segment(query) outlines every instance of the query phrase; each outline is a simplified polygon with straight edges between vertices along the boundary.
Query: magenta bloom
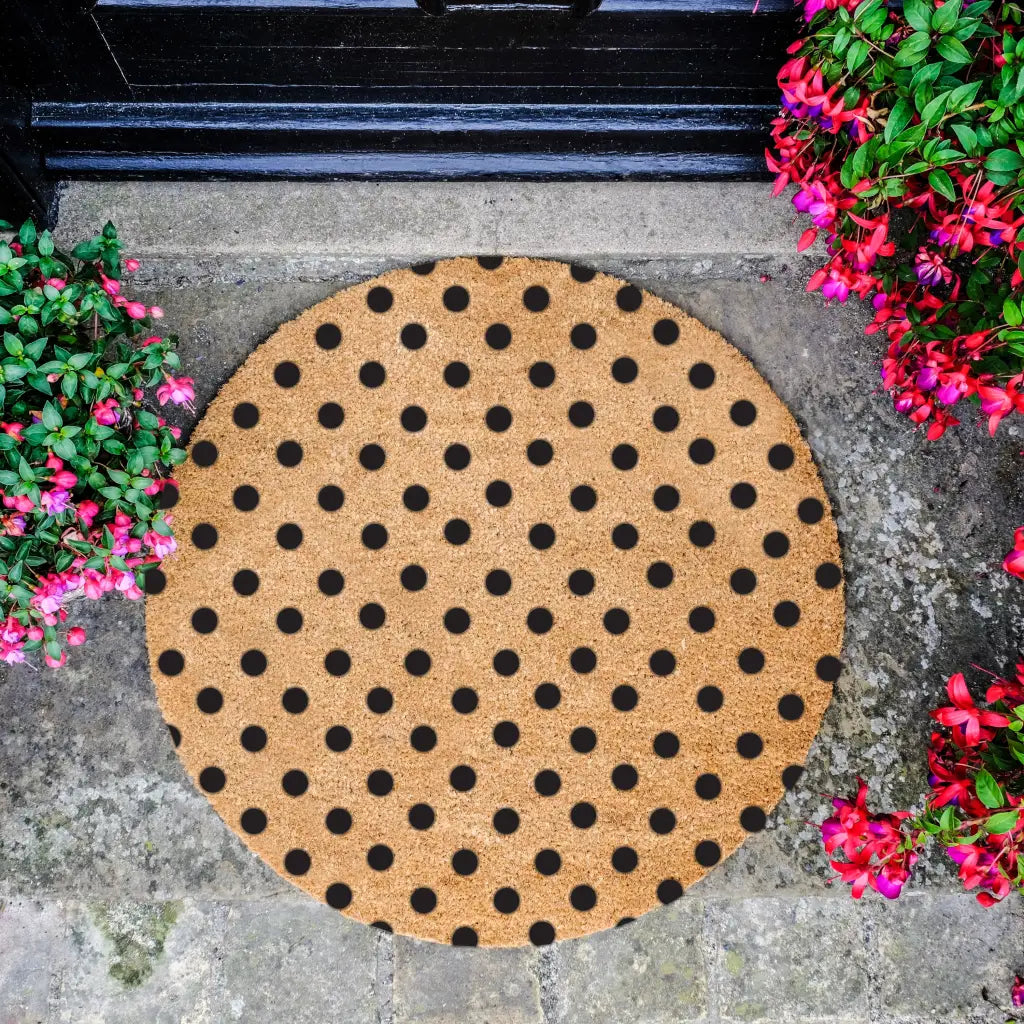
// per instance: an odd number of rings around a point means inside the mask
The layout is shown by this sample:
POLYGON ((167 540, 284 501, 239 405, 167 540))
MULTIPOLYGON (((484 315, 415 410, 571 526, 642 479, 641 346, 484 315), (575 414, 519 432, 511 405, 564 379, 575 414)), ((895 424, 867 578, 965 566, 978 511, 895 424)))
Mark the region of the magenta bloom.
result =
POLYGON ((185 377, 175 379, 170 375, 166 375, 165 382, 157 388, 157 396, 161 405, 166 404, 168 400, 177 405, 191 405, 195 397, 193 379, 185 377))
POLYGON ((69 507, 70 501, 70 496, 68 491, 56 488, 50 491, 45 491, 41 493, 40 500, 48 515, 56 515, 61 513, 69 507))

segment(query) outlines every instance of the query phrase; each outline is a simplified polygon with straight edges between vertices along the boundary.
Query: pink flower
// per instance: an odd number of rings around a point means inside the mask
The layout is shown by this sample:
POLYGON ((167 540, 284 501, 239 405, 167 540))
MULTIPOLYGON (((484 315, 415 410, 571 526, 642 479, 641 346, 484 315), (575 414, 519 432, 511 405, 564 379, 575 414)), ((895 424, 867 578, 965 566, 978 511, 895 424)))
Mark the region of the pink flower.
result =
POLYGON ((138 270, 140 265, 139 261, 133 258, 129 258, 124 261, 125 270, 129 272, 134 272, 138 270))
POLYGON ((164 312, 161 307, 155 306, 151 306, 149 312, 152 318, 157 319, 162 319, 164 315, 164 312))
POLYGON ((91 528, 94 518, 99 514, 100 508, 96 503, 90 500, 86 500, 79 503, 77 509, 77 515, 87 529, 91 528))
POLYGON ((195 397, 193 379, 187 377, 175 378, 168 374, 165 378, 165 382, 157 388, 157 397, 162 406, 169 400, 176 405, 185 405, 190 406, 195 397))
POLYGON ((115 296, 119 294, 120 290, 120 281, 109 278, 101 273, 101 286, 106 293, 111 296, 115 296))
POLYGON ((69 646, 78 646, 84 643, 86 639, 86 633, 84 629, 78 625, 68 630, 66 639, 69 646))
POLYGON ((163 339, 160 337, 155 335, 144 339, 142 343, 142 347, 146 347, 152 344, 160 343, 163 339))
POLYGON ((53 277, 46 280, 46 284, 58 290, 63 290, 66 286, 66 280, 59 278, 53 277))
POLYGON ((173 536, 165 537, 153 530, 146 532, 143 538, 144 544, 150 547, 153 552, 159 559, 163 559, 175 551, 177 547, 176 542, 173 536))
POLYGON ((54 659, 46 652, 44 659, 47 666, 51 668, 58 668, 63 666, 66 662, 66 651, 62 650, 59 659, 54 659))
POLYGON ((77 475, 69 471, 61 469, 48 478, 50 482, 55 483, 59 489, 66 490, 71 490, 78 481, 77 475))
POLYGON ((111 426, 117 423, 119 414, 115 410, 119 409, 119 404, 117 400, 113 398, 109 398, 101 402, 95 404, 93 410, 93 415, 98 423, 105 426, 111 426))
POLYGON ((48 515, 56 515, 61 513, 69 507, 69 492, 60 488, 47 491, 43 491, 40 497, 41 504, 46 510, 48 515))
POLYGON ((14 437, 18 441, 22 441, 21 431, 23 430, 25 425, 17 422, 11 423, 0 422, 0 429, 1 429, 10 436, 14 437))
POLYGON ((1005 716, 991 711, 980 711, 976 708, 968 690, 963 674, 958 672, 948 679, 947 690, 953 706, 943 707, 930 712, 931 717, 947 727, 960 727, 965 746, 974 747, 983 739, 990 738, 989 727, 1006 727, 1010 720, 1005 716))
POLYGON ((123 308, 128 316, 133 319, 140 320, 144 318, 147 312, 144 304, 136 301, 125 303, 123 308))
POLYGON ((1011 987, 1011 1001, 1013 1006, 1017 1008, 1024 1006, 1024 980, 1019 976, 1015 976, 1014 983, 1011 987))
POLYGON ((3 503, 6 507, 15 509, 19 512, 24 513, 30 512, 36 507, 31 498, 27 495, 20 495, 12 497, 5 495, 3 499, 3 503))

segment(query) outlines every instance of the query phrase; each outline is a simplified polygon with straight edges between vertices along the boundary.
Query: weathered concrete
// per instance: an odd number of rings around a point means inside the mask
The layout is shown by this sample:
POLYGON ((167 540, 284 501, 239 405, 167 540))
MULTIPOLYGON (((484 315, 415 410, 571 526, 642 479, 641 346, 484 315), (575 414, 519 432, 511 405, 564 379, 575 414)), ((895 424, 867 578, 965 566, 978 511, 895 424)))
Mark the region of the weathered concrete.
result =
POLYGON ((135 288, 166 308, 166 328, 180 333, 182 359, 196 377, 200 410, 251 349, 281 322, 345 284, 418 257, 495 249, 570 257, 641 283, 690 311, 746 352, 804 425, 837 514, 849 586, 844 671, 800 786, 783 799, 768 825, 674 906, 656 911, 627 928, 539 951, 452 950, 374 933, 306 900, 243 848, 188 782, 165 734, 145 665, 143 607, 116 600, 79 606, 91 640, 58 675, 18 669, 0 683, 0 949, 0 1021, 92 1022, 381 1021, 667 1024, 674 1021, 908 1024, 1001 1021, 1009 979, 1024 960, 1024 920, 1017 905, 985 912, 963 894, 942 856, 927 857, 910 894, 892 906, 870 896, 857 905, 824 883, 829 874, 812 824, 823 812, 822 792, 848 789, 862 772, 892 806, 914 802, 924 786, 922 745, 945 675, 972 662, 1002 669, 1014 657, 1024 618, 1024 591, 998 567, 1024 504, 1019 472, 1021 431, 1007 423, 994 441, 970 426, 930 446, 876 396, 879 343, 860 334, 864 313, 854 306, 827 309, 802 290, 808 263, 785 256, 793 240, 785 203, 765 204, 760 186, 183 186, 77 185, 65 197, 60 234, 86 233, 114 214, 130 249, 147 259, 135 288))

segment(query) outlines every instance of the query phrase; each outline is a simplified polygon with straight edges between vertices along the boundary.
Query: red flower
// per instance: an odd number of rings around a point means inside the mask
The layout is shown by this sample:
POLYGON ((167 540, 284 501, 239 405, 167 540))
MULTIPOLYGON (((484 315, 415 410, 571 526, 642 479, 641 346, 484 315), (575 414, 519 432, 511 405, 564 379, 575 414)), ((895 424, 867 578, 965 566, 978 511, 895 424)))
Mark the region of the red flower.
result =
POLYGON ((987 727, 1006 727, 1010 720, 1005 716, 994 712, 978 710, 974 704, 962 673, 956 673, 948 679, 947 690, 953 705, 931 711, 930 716, 942 724, 954 728, 954 740, 964 739, 962 746, 973 747, 992 736, 987 727))

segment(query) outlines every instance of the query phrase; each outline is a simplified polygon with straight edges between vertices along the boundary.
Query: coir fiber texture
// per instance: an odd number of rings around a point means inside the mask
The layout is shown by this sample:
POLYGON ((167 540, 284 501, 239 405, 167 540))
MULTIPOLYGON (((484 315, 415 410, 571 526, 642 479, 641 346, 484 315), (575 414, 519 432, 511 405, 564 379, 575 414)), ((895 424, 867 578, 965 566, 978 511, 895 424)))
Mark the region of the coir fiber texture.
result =
POLYGON ((746 358, 712 331, 648 292, 602 274, 547 260, 455 259, 393 272, 338 293, 281 327, 228 381, 196 430, 173 515, 182 550, 149 582, 148 639, 158 697, 185 766, 230 828, 287 879, 351 917, 418 937, 467 945, 541 944, 606 928, 673 900, 764 823, 785 787, 795 784, 838 675, 844 607, 836 530, 819 476, 793 418, 746 358))

